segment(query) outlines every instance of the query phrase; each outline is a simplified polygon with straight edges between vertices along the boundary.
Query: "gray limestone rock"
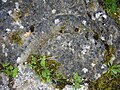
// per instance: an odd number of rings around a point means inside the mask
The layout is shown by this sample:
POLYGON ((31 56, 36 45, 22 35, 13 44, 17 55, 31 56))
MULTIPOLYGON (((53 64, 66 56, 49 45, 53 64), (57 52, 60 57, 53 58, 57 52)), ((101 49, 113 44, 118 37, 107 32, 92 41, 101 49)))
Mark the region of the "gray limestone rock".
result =
MULTIPOLYGON (((25 72, 26 68, 23 64, 27 59, 29 55, 34 54, 49 55, 55 60, 61 63, 60 70, 68 76, 71 76, 73 72, 78 72, 81 77, 87 81, 90 80, 94 80, 98 78, 105 70, 101 68, 103 64, 104 60, 105 52, 110 45, 115 49, 115 53, 112 53, 113 55, 114 62, 119 63, 120 53, 120 30, 112 18, 108 16, 105 12, 99 5, 98 0, 8 0, 4 3, 3 0, 0 3, 0 62, 8 62, 13 64, 16 66, 20 67, 18 77, 14 79, 14 87, 18 90, 51 90, 42 86, 41 82, 37 81, 32 78, 33 82, 26 84, 22 81, 26 78, 28 73, 33 72, 27 68, 28 72, 25 72), (17 37, 11 38, 10 33, 18 32, 21 31, 17 37), (38 88, 31 88, 36 86, 36 83, 38 83, 38 88), (20 68, 22 64, 22 70, 20 68), (37 89, 41 87, 43 89, 37 89)), ((5 84, 0 82, 0 90, 8 89, 2 89, 5 84)))

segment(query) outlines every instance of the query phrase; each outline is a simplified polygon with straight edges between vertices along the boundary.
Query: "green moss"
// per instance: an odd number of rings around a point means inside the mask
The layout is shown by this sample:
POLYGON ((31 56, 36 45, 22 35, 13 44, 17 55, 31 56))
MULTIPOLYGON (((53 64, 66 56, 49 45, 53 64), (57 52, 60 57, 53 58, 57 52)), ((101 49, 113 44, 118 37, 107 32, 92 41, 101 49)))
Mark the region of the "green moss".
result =
POLYGON ((16 43, 20 45, 22 45, 23 44, 22 39, 20 36, 20 34, 23 32, 19 31, 15 31, 10 33, 9 34, 9 38, 11 43, 16 43))
POLYGON ((102 74, 100 78, 95 81, 93 81, 89 82, 89 89, 87 90, 119 90, 120 88, 120 64, 114 64, 110 62, 106 65, 108 66, 108 71, 107 69, 106 73, 102 74))
POLYGON ((72 85, 73 84, 70 80, 66 78, 64 74, 60 72, 56 72, 53 77, 54 77, 54 81, 53 79, 54 83, 53 83, 57 89, 58 88, 60 89, 58 90, 62 90, 66 85, 72 85))
POLYGON ((111 62, 110 61, 114 55, 115 53, 115 48, 114 50, 113 46, 106 44, 105 47, 106 45, 106 49, 104 55, 104 63, 107 64, 109 63, 107 62, 111 62))
POLYGON ((35 55, 30 55, 28 58, 27 63, 28 61, 28 66, 32 67, 33 70, 35 70, 35 72, 43 82, 48 82, 52 83, 55 87, 60 89, 61 90, 67 85, 72 85, 72 81, 71 83, 62 72, 58 72, 58 68, 59 68, 61 64, 55 60, 51 60, 49 56, 35 55))
MULTIPOLYGON (((120 13, 120 7, 118 7, 115 13, 110 14, 110 15, 115 21, 118 25, 120 28, 120 19, 119 21, 120 13)), ((120 5, 120 4, 119 3, 119 5, 120 5)))
POLYGON ((95 81, 91 81, 89 84, 89 88, 88 86, 89 89, 87 90, 119 90, 120 88, 120 77, 119 73, 118 76, 117 74, 115 78, 113 75, 106 73, 102 75, 99 79, 95 81))
POLYGON ((96 32, 94 32, 93 38, 96 40, 100 39, 99 38, 99 34, 96 32))
POLYGON ((61 26, 61 27, 59 31, 59 32, 63 34, 65 31, 65 25, 61 26))
POLYGON ((120 20, 119 19, 120 15, 119 11, 120 13, 120 5, 119 0, 104 0, 104 3, 103 1, 102 5, 105 10, 115 21, 118 25, 119 27, 120 25, 120 20))

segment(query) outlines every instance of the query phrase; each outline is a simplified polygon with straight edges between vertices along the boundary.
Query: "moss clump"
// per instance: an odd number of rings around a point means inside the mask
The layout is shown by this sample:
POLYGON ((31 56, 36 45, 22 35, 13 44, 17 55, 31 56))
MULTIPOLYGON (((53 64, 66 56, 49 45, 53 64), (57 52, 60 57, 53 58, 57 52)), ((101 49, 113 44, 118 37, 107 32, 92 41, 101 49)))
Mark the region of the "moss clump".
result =
POLYGON ((110 61, 114 55, 115 51, 116 50, 112 47, 114 46, 108 45, 106 45, 106 49, 104 55, 104 62, 106 65, 109 61, 110 63, 110 61))
POLYGON ((59 32, 63 34, 65 31, 65 25, 61 26, 61 27, 59 31, 59 32))
POLYGON ((102 4, 103 7, 110 16, 115 20, 118 25, 119 27, 120 25, 120 20, 119 19, 120 15, 119 11, 120 13, 120 4, 119 0, 104 0, 102 4))
POLYGON ((15 31, 10 33, 9 34, 9 38, 11 43, 16 43, 20 45, 22 45, 23 44, 22 39, 20 36, 20 34, 23 32, 19 31, 15 31))
POLYGON ((89 89, 87 90, 119 90, 120 88, 120 75, 116 75, 116 77, 113 76, 113 75, 106 73, 102 75, 97 81, 93 81, 89 83, 89 88, 88 86, 89 89))
POLYGON ((53 84, 56 88, 62 89, 67 85, 72 85, 72 83, 67 79, 63 73, 59 72, 58 73, 58 68, 59 68, 61 64, 55 60, 51 60, 49 56, 35 55, 30 55, 28 58, 28 62, 27 60, 28 66, 32 67, 33 70, 35 70, 35 72, 43 82, 49 82, 53 84))
POLYGON ((120 64, 114 64, 111 62, 110 62, 107 64, 108 68, 108 69, 106 73, 102 74, 100 78, 95 81, 91 81, 89 84, 89 89, 87 90, 120 90, 120 64))
POLYGON ((94 32, 93 38, 96 40, 100 39, 99 38, 99 34, 96 32, 94 32))

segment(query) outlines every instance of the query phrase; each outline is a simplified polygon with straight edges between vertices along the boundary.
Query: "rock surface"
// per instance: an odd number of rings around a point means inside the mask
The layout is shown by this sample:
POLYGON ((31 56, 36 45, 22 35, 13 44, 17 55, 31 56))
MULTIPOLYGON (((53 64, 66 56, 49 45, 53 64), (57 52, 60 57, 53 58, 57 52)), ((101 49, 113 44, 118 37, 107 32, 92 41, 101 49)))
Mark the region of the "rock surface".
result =
MULTIPOLYGON (((112 18, 110 18, 100 6, 97 0, 7 0, 3 1, 0 1, 0 62, 9 62, 19 67, 19 72, 18 76, 14 79, 14 83, 13 87, 17 90, 54 90, 53 86, 46 84, 42 84, 36 77, 33 71, 27 67, 22 63, 25 63, 29 55, 34 54, 50 55, 54 59, 61 63, 62 66, 60 70, 68 76, 70 76, 74 72, 78 72, 79 74, 85 81, 98 79, 102 73, 107 69, 102 67, 105 58, 105 52, 108 46, 113 46, 111 47, 115 49, 115 53, 112 54, 114 58, 114 62, 120 63, 119 59, 120 57, 120 30, 112 18), (18 36, 14 37, 14 34, 18 36), (15 32, 20 32, 16 34, 15 32)), ((8 82, 4 82, 5 80, 0 83, 0 90, 13 90, 7 86, 8 82), (7 87, 9 89, 4 89, 7 87)), ((4 79, 5 76, 1 74, 0 78, 4 79)), ((79 89, 82 90, 87 90, 85 89, 79 89)), ((64 89, 67 90, 69 89, 64 89)))

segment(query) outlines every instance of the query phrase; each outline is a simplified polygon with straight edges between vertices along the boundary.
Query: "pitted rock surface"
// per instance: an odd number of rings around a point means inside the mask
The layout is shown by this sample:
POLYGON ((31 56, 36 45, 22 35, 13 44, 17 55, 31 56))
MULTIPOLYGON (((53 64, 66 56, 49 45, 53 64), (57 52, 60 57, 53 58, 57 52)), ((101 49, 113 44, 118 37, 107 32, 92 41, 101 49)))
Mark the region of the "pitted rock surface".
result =
MULTIPOLYGON (((112 18, 108 16, 105 12, 99 5, 98 0, 7 0, 7 2, 0 1, 0 62, 9 62, 19 67, 19 72, 18 77, 15 78, 13 88, 16 88, 18 90, 50 90, 47 85, 42 85, 40 81, 34 79, 35 75, 34 72, 22 64, 27 61, 28 55, 35 54, 50 55, 53 59, 58 61, 62 65, 60 70, 68 76, 69 76, 74 72, 78 72, 80 76, 86 80, 86 81, 90 80, 94 80, 98 78, 106 68, 101 70, 104 60, 104 54, 106 49, 106 45, 110 45, 115 49, 114 58, 115 56, 114 62, 120 63, 119 59, 120 57, 120 30, 112 18), (15 32, 13 31, 22 31, 21 36, 23 43, 21 46, 17 43, 10 43, 9 33, 15 32), (34 30, 31 30, 30 34, 26 37, 25 36, 26 32, 30 31, 31 25, 34 30), (28 82, 23 80, 30 79, 31 76, 33 76, 28 82), (27 76, 30 72, 33 73, 27 76), (38 84, 36 87, 36 82, 38 84), (21 81, 21 83, 18 82, 21 81)), ((9 88, 6 84, 2 83, 1 82, 0 89, 4 90, 6 87, 9 88)), ((52 89, 55 90, 52 86, 52 89)))

